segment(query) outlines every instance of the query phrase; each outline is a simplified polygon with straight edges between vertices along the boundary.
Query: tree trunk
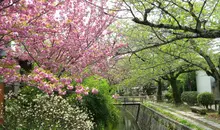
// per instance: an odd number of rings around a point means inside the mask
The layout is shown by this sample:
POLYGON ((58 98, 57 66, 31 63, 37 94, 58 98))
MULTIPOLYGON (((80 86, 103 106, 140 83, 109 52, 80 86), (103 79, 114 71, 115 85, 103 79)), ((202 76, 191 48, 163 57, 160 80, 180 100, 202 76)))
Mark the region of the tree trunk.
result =
MULTIPOLYGON (((216 85, 219 89, 220 92, 220 78, 220 76, 218 77, 219 81, 216 81, 216 85)), ((218 61, 219 59, 218 68, 219 74, 220 75, 220 61, 220 56, 219 58, 218 61)), ((220 102, 218 105, 218 113, 220 116, 220 102)))
POLYGON ((0 82, 0 125, 3 124, 4 120, 3 119, 4 105, 3 107, 4 103, 3 105, 4 101, 4 84, 0 82))
POLYGON ((176 78, 171 78, 170 81, 172 89, 174 102, 176 105, 181 104, 181 97, 179 91, 178 92, 177 82, 176 78))
POLYGON ((157 81, 158 85, 157 96, 157 100, 158 102, 162 101, 162 84, 161 80, 159 80, 157 81))
MULTIPOLYGON (((219 77, 215 79, 216 81, 217 92, 218 91, 220 91, 220 77, 219 77)), ((220 102, 218 105, 218 113, 220 116, 220 102)), ((219 71, 220 71, 220 70, 219 69, 219 71)), ((219 93, 218 92, 218 94, 219 94, 219 93)))

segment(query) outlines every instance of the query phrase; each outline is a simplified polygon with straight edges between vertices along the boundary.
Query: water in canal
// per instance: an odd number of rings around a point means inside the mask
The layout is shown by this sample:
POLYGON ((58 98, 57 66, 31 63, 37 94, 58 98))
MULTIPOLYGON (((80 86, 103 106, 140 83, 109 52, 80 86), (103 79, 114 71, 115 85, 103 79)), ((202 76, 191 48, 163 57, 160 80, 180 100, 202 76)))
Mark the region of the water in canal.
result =
POLYGON ((114 130, 140 130, 135 120, 130 114, 131 113, 129 113, 124 110, 122 110, 121 113, 121 118, 118 126, 117 129, 114 130))

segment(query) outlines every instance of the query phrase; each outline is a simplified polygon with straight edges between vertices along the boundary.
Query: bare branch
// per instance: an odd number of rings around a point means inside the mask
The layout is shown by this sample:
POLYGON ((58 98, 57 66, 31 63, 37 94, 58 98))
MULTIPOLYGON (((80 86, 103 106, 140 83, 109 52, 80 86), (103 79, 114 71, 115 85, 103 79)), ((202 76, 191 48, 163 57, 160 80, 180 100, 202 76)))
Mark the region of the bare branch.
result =
MULTIPOLYGON (((21 0, 17 0, 15 1, 14 1, 10 4, 1 8, 0 7, 0 12, 12 6, 20 1, 21 0)), ((3 2, 2 0, 1 2, 3 2)))
POLYGON ((136 18, 136 17, 130 5, 124 0, 122 1, 128 6, 131 13, 134 18, 136 18))
POLYGON ((26 51, 27 51, 28 55, 33 59, 31 60, 35 60, 34 61, 37 65, 39 68, 40 66, 39 62, 35 59, 29 51, 25 44, 22 42, 21 43, 26 51))
MULTIPOLYGON (((181 26, 179 22, 174 15, 169 12, 166 10, 165 11, 165 7, 157 6, 154 4, 154 5, 160 9, 165 13, 174 19, 179 27, 180 29, 181 27, 181 26)), ((159 5, 161 5, 160 1, 159 3, 158 1, 159 5)))
POLYGON ((117 52, 116 55, 121 55, 130 53, 134 53, 142 51, 148 49, 153 48, 164 45, 171 43, 175 41, 180 40, 187 38, 199 38, 196 34, 195 36, 191 35, 186 35, 188 34, 181 36, 177 36, 177 37, 162 43, 148 43, 152 45, 150 46, 146 46, 142 48, 138 49, 132 51, 132 50, 125 52, 119 53, 121 52, 117 52))
POLYGON ((205 0, 200 11, 198 18, 199 19, 201 15, 205 5, 207 1, 208 0, 205 0))
POLYGON ((210 19, 210 18, 214 12, 219 2, 219 0, 217 0, 217 1, 212 11, 208 17, 207 21, 208 20, 210 19))

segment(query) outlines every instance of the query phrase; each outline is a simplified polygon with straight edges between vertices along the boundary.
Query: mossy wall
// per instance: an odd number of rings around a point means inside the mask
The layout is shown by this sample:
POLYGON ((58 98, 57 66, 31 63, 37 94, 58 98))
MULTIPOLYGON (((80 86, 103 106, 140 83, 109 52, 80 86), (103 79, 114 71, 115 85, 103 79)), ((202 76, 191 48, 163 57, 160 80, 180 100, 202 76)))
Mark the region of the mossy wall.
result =
MULTIPOLYGON (((157 112, 152 109, 142 105, 140 105, 140 108, 137 122, 141 130, 191 130, 191 128, 190 128, 164 116, 157 112)), ((124 109, 127 110, 136 120, 138 109, 138 105, 123 105, 124 109)))

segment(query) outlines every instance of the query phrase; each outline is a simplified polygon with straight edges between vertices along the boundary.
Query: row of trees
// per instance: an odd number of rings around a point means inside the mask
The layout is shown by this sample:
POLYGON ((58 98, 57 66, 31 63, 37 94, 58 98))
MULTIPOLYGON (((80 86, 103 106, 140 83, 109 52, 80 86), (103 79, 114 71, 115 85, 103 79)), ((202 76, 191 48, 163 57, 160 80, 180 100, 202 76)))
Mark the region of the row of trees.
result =
POLYGON ((219 95, 220 89, 220 61, 219 48, 214 48, 219 45, 219 40, 214 38, 220 38, 219 21, 219 15, 217 11, 220 7, 219 1, 212 1, 202 0, 204 1, 188 0, 183 1, 175 0, 144 0, 137 1, 127 0, 123 0, 125 10, 131 13, 133 22, 129 22, 122 20, 118 22, 125 25, 117 30, 124 35, 128 44, 127 48, 122 49, 117 53, 120 58, 126 59, 117 64, 119 66, 123 66, 129 70, 124 71, 126 76, 121 77, 121 80, 126 79, 127 84, 142 84, 150 80, 155 80, 157 83, 160 91, 160 81, 165 80, 169 81, 173 92, 174 102, 177 104, 181 103, 180 95, 177 88, 177 79, 181 74, 203 69, 209 76, 215 77, 216 87, 215 86, 216 96, 219 95))
POLYGON ((144 83, 148 80, 155 80, 161 86, 161 80, 168 80, 172 87, 174 100, 176 104, 181 102, 177 87, 177 79, 181 74, 197 70, 203 70, 209 75, 213 76, 216 81, 216 88, 220 89, 220 57, 218 51, 212 51, 213 45, 218 45, 218 41, 212 39, 220 37, 219 24, 219 15, 217 11, 220 8, 219 1, 211 0, 198 1, 196 0, 141 0, 137 1, 129 0, 122 0, 122 2, 103 0, 99 1, 91 0, 53 0, 45 1, 33 0, 29 1, 25 0, 5 0, 0 2, 0 52, 1 50, 0 71, 1 78, 5 83, 20 82, 25 82, 35 86, 46 92, 57 91, 62 95, 66 94, 66 89, 72 89, 71 82, 81 83, 83 78, 94 73, 103 73, 108 66, 109 60, 117 50, 115 60, 122 59, 127 59, 117 63, 124 68, 119 68, 120 71, 111 70, 116 74, 121 73, 117 80, 115 75, 108 77, 112 83, 119 82, 126 79, 127 84, 144 83), (115 20, 116 16, 121 17, 126 16, 132 16, 133 23, 121 20, 112 27, 114 31, 118 31, 118 35, 107 29, 115 20), (123 40, 129 44, 124 48, 120 48, 124 45, 118 43, 123 40), (118 15, 119 7, 123 15, 118 15), (24 70, 22 74, 18 72, 24 70))

